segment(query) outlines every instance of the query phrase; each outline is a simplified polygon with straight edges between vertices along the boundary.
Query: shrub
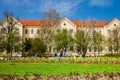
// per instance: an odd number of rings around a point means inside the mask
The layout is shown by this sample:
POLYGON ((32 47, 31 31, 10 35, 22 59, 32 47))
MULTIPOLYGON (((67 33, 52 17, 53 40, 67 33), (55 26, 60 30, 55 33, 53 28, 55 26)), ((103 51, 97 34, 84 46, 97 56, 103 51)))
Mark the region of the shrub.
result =
POLYGON ((116 53, 118 54, 106 54, 102 56, 104 57, 120 57, 120 53, 116 53))

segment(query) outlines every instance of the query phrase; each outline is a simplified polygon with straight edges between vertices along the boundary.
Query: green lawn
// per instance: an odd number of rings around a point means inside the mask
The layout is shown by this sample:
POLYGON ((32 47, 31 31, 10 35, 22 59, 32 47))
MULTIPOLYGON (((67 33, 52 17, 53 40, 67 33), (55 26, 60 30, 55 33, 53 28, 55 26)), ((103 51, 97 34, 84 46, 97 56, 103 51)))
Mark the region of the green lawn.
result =
POLYGON ((120 72, 120 66, 119 64, 115 65, 117 64, 61 64, 63 63, 57 64, 58 63, 50 64, 51 63, 47 64, 49 63, 45 64, 32 64, 28 63, 24 64, 23 63, 20 63, 16 64, 0 64, 0 74, 16 74, 20 76, 22 76, 27 73, 28 74, 31 76, 34 74, 32 73, 41 74, 41 76, 46 77, 44 76, 59 75, 67 75, 71 72, 77 72, 81 75, 84 75, 84 73, 88 73, 92 74, 93 73, 97 73, 97 72, 101 74, 105 71, 110 72, 115 72, 113 73, 120 72))

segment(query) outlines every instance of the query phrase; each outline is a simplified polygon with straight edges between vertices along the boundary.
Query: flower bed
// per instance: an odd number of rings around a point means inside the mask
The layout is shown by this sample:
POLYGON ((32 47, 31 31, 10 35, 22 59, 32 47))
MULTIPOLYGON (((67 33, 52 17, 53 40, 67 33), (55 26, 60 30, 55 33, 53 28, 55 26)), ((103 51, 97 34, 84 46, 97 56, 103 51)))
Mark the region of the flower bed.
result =
POLYGON ((101 57, 96 58, 92 57, 85 58, 77 57, 79 58, 67 57, 61 57, 59 62, 58 60, 58 57, 46 58, 31 58, 27 57, 29 58, 14 58, 11 60, 6 58, 2 60, 0 60, 0 63, 11 63, 9 62, 18 63, 65 63, 80 64, 120 64, 120 57, 103 57, 99 58, 101 57))

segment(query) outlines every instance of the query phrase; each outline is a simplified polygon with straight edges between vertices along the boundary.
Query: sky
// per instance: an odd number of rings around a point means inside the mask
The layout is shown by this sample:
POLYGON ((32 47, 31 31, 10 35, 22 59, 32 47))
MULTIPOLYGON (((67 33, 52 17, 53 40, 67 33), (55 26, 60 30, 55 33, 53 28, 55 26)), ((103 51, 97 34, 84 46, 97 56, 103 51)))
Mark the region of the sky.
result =
POLYGON ((50 9, 56 9, 59 13, 61 18, 64 17, 66 17, 71 20, 87 20, 89 19, 94 20, 105 21, 109 21, 114 18, 116 18, 120 20, 120 0, 0 0, 0 19, 1 21, 4 17, 3 13, 6 11, 13 13, 14 17, 18 18, 22 20, 38 20, 42 19, 44 12, 48 11, 50 9))

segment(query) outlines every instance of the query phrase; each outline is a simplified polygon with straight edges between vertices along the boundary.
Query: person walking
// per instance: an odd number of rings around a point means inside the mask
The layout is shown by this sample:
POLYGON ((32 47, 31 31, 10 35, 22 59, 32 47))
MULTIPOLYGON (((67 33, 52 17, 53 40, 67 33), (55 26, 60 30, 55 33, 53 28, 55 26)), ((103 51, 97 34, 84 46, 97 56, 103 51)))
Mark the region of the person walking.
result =
POLYGON ((60 50, 60 54, 58 56, 58 61, 60 61, 60 58, 63 54, 63 48, 61 46, 60 50))

